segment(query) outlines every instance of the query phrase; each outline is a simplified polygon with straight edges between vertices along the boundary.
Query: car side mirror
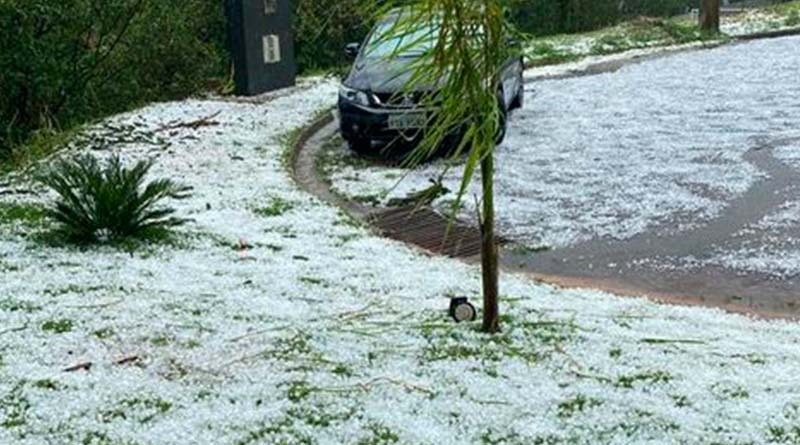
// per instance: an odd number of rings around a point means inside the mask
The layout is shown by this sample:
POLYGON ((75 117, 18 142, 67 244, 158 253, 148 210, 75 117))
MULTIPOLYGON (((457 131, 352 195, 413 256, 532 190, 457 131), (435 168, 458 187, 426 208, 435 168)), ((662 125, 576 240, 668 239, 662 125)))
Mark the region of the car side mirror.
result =
POLYGON ((351 43, 346 45, 345 50, 345 54, 350 58, 355 59, 358 55, 359 54, 361 45, 358 43, 351 43))

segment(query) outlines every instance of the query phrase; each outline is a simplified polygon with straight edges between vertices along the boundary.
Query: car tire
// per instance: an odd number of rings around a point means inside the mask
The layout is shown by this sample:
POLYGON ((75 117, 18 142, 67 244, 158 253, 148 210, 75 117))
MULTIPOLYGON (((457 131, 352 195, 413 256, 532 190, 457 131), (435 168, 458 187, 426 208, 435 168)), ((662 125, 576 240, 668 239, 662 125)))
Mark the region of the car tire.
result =
POLYGON ((520 82, 520 87, 518 92, 511 104, 510 110, 522 109, 524 105, 524 84, 520 82))
POLYGON ((353 138, 348 140, 348 145, 350 150, 360 155, 366 155, 373 154, 372 149, 372 144, 370 139, 360 138, 353 138))
POLYGON ((498 98, 499 115, 498 130, 496 137, 496 144, 499 145, 504 141, 507 133, 508 119, 508 110, 504 103, 503 97, 502 93, 499 93, 498 98))

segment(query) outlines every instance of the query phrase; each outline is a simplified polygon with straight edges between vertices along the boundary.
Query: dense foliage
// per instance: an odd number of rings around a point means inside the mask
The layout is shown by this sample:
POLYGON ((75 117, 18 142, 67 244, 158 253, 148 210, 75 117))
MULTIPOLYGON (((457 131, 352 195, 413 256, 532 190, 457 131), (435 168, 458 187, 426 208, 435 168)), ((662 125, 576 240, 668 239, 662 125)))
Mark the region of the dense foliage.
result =
MULTIPOLYGON (((697 7, 698 0, 507 0, 510 18, 521 31, 536 35, 545 35, 590 30, 616 23, 623 19, 635 16, 666 16, 684 13, 691 7, 697 7)), ((385 3, 385 0, 342 0, 332 1, 310 0, 295 0, 295 30, 298 62, 302 71, 331 67, 342 62, 342 50, 345 44, 362 40, 370 27, 377 5, 385 3)))
POLYGON ((145 179, 153 164, 148 161, 141 161, 129 168, 125 167, 119 157, 112 157, 105 165, 101 165, 94 157, 86 155, 72 160, 62 160, 40 178, 41 182, 58 194, 59 199, 46 214, 61 224, 68 239, 81 242, 116 241, 131 237, 143 237, 173 226, 181 224, 183 220, 173 217, 174 209, 161 206, 161 201, 170 198, 180 199, 187 196, 188 189, 167 179, 156 180, 145 185, 145 179))
POLYGON ((369 6, 377 0, 341 0, 331 1, 309 0, 295 0, 295 6, 294 29, 297 61, 301 72, 328 68, 342 63, 343 48, 348 43, 362 40, 368 32, 372 22, 371 15, 374 9, 369 6))
POLYGON ((183 97, 206 87, 209 80, 223 77, 227 65, 224 48, 225 34, 224 3, 205 0, 183 0, 179 2, 156 0, 0 0, 0 101, 0 159, 9 156, 13 147, 28 140, 34 132, 44 129, 60 129, 130 108, 148 101, 183 97))

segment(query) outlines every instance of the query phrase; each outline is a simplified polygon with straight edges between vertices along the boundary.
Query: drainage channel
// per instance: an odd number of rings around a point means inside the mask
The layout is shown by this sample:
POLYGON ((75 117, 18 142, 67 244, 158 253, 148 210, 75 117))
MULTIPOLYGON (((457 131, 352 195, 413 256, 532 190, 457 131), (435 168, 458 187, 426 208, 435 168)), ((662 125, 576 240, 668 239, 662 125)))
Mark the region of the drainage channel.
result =
POLYGON ((477 228, 459 221, 451 221, 428 206, 407 206, 396 208, 378 209, 348 200, 332 192, 328 183, 319 177, 316 162, 319 152, 325 144, 338 130, 337 123, 332 114, 328 114, 308 128, 300 137, 295 145, 291 162, 295 181, 307 191, 330 204, 342 208, 352 215, 368 223, 383 236, 417 246, 429 252, 454 258, 473 259, 480 254, 481 236, 477 228))

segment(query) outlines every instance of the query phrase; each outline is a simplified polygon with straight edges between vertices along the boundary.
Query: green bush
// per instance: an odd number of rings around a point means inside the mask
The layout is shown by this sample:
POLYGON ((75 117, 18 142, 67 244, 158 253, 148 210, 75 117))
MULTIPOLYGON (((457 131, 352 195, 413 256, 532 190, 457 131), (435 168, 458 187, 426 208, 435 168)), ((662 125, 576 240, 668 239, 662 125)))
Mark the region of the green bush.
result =
POLYGON ((184 0, 178 2, 158 0, 2 0, 0 4, 0 153, 0 161, 8 157, 15 146, 27 142, 34 132, 44 129, 65 129, 84 122, 135 107, 150 101, 180 98, 206 88, 210 79, 223 78, 227 65, 224 48, 225 25, 222 1, 184 0))
POLYGON ((119 157, 114 156, 103 166, 93 156, 85 155, 71 160, 60 160, 52 169, 41 176, 40 181, 58 194, 59 199, 45 214, 61 224, 68 239, 83 242, 109 241, 114 242, 130 238, 144 237, 158 233, 169 227, 182 224, 184 220, 173 217, 174 209, 159 205, 166 198, 182 199, 186 197, 189 189, 166 179, 156 180, 145 185, 145 179, 153 165, 153 161, 140 161, 131 168, 125 168, 119 157))
POLYGON ((622 20, 637 16, 665 17, 685 13, 689 8, 698 6, 698 0, 509 0, 510 15, 521 30, 539 36, 573 32, 588 31, 615 24, 622 20))
POLYGON ((690 9, 700 6, 696 0, 624 0, 623 13, 630 15, 639 15, 655 17, 663 17, 681 14, 686 12, 690 9))
POLYGON ((346 44, 353 42, 360 42, 367 34, 372 24, 372 18, 369 14, 374 13, 374 8, 369 8, 370 4, 375 4, 376 0, 339 0, 335 1, 305 0, 296 0, 293 23, 298 67, 301 72, 305 72, 334 67, 346 62, 343 51, 346 44))

